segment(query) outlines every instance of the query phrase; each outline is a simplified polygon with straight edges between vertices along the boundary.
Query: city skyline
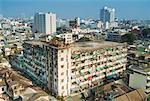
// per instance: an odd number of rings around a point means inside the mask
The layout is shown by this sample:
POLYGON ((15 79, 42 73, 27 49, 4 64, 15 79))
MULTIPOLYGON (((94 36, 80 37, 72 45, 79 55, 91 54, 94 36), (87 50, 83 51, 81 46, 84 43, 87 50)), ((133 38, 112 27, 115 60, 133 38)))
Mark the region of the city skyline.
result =
POLYGON ((31 0, 33 1, 27 0, 21 0, 23 1, 15 0, 0 0, 0 14, 4 15, 4 17, 19 17, 24 16, 29 17, 34 15, 34 13, 39 12, 51 12, 56 13, 57 17, 60 18, 73 18, 77 16, 83 18, 88 18, 99 19, 99 13, 101 8, 105 6, 111 7, 116 9, 116 17, 120 19, 131 19, 146 20, 150 19, 150 15, 147 13, 145 12, 148 12, 150 8, 150 1, 148 0, 120 0, 122 1, 116 0, 81 0, 83 1, 75 0, 52 0, 31 0))

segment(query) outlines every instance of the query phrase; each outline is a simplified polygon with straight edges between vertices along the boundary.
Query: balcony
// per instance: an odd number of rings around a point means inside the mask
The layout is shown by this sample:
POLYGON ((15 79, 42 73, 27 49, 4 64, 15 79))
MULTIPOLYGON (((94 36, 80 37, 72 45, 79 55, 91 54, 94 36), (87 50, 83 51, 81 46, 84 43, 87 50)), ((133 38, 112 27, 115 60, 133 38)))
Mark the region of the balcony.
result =
POLYGON ((147 83, 146 86, 149 87, 150 87, 150 83, 147 83))
POLYGON ((150 77, 147 77, 148 82, 150 79, 150 77))
POLYGON ((148 89, 144 91, 147 93, 150 93, 150 89, 148 89))
POLYGON ((150 76, 150 72, 147 72, 147 75, 150 76))

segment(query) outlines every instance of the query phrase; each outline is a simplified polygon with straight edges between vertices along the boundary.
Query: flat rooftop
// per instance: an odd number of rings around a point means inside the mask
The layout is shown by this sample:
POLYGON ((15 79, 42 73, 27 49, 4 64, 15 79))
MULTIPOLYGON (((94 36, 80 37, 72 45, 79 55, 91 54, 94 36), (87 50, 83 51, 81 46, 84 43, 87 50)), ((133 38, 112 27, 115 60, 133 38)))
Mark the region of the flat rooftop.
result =
POLYGON ((25 43, 33 45, 49 45, 45 42, 36 40, 28 40, 30 41, 25 41, 25 43))
POLYGON ((87 42, 77 42, 73 44, 72 45, 72 49, 73 51, 80 50, 80 51, 89 50, 100 49, 113 47, 123 44, 123 43, 112 42, 108 41, 89 41, 87 42))
POLYGON ((26 41, 24 42, 29 44, 36 45, 44 45, 59 49, 64 49, 65 48, 72 47, 70 48, 74 51, 80 50, 79 51, 89 50, 93 49, 97 49, 102 48, 100 49, 107 48, 117 46, 125 43, 110 42, 108 41, 94 41, 80 42, 76 42, 71 44, 67 46, 63 45, 65 46, 61 46, 59 47, 51 45, 49 42, 40 41, 34 40, 30 40, 32 41, 26 41))
POLYGON ((150 68, 146 67, 143 67, 132 65, 127 69, 134 71, 134 72, 138 72, 138 73, 146 75, 148 71, 149 73, 150 69, 150 68))

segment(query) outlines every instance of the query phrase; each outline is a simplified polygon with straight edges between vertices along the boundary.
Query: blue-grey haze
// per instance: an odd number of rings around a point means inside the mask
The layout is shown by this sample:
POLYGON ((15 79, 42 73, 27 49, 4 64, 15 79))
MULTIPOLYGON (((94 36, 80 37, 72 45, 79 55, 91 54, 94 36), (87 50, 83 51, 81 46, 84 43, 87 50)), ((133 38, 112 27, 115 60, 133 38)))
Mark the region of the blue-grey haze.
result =
POLYGON ((150 19, 150 0, 0 0, 0 14, 2 14, 6 17, 14 17, 27 16, 25 17, 33 16, 35 12, 53 12, 57 14, 57 17, 62 18, 72 18, 76 17, 87 18, 99 19, 99 17, 100 9, 104 6, 112 7, 116 9, 116 16, 120 19, 150 19))

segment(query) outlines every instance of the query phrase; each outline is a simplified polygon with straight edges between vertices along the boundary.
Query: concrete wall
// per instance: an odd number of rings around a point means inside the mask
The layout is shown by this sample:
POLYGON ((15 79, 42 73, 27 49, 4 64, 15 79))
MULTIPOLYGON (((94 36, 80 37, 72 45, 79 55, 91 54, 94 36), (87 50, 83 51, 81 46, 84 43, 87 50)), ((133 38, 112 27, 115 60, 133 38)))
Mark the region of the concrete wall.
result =
POLYGON ((1 86, 0 89, 0 94, 1 94, 7 91, 7 90, 6 86, 1 86), (3 87, 3 92, 2 90, 3 87))
POLYGON ((133 73, 135 74, 130 74, 129 81, 129 86, 135 89, 140 88, 145 88, 147 83, 146 76, 143 75, 138 73, 133 73))

